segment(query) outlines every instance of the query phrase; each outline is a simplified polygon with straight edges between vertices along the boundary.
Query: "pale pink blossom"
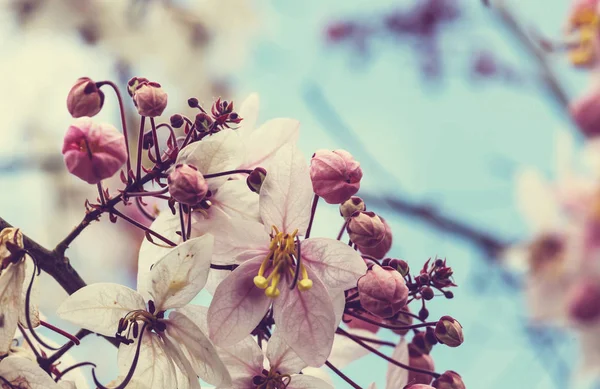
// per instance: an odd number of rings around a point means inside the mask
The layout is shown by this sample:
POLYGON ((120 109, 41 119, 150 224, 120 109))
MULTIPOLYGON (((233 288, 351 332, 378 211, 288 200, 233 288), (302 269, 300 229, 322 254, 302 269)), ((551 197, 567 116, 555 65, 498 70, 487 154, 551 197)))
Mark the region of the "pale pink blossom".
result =
POLYGON ((344 150, 317 150, 312 158, 310 165, 310 174, 314 192, 321 197, 328 203, 333 204, 340 204, 346 201, 359 190, 362 177, 362 170, 359 164, 350 153, 344 150))
POLYGON ((75 120, 68 129, 64 139, 62 151, 65 163, 69 172, 90 184, 95 184, 114 175, 123 165, 127 159, 127 151, 125 145, 124 137, 116 128, 109 124, 95 124, 90 117, 82 117, 75 120))
POLYGON ((220 283, 215 292, 209 311, 209 331, 211 339, 218 345, 225 347, 233 345, 249 334, 264 317, 268 309, 272 306, 273 316, 280 334, 295 352, 310 366, 321 366, 331 351, 335 329, 341 318, 344 305, 336 303, 338 291, 356 287, 357 280, 367 269, 361 256, 345 244, 333 239, 313 238, 302 240, 300 251, 296 242, 306 231, 310 218, 310 206, 313 195, 307 164, 299 151, 294 146, 288 145, 281 148, 274 158, 260 193, 259 205, 260 215, 264 225, 246 220, 230 219, 219 232, 213 262, 221 264, 241 264, 220 283), (298 250, 303 258, 298 265, 298 250), (294 286, 294 274, 298 278, 294 286))

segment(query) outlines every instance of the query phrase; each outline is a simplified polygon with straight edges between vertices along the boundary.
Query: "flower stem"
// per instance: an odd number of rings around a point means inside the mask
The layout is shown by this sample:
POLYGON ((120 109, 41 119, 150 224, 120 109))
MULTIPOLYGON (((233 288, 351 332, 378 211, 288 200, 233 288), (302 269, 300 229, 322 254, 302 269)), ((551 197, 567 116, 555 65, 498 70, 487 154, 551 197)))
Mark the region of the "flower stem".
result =
POLYGON ((306 234, 305 235, 305 239, 309 238, 313 223, 319 198, 319 196, 315 194, 313 200, 312 204, 311 211, 310 219, 306 234))
POLYGON ((165 243, 173 247, 178 245, 167 238, 147 227, 136 221, 130 218, 114 208, 111 212, 120 217, 131 224, 163 241, 165 243))
POLYGON ((343 379, 351 386, 356 389, 362 389, 362 387, 357 384, 328 361, 324 363, 335 373, 343 379))
POLYGON ((221 172, 217 173, 203 175, 205 179, 218 177, 227 175, 240 174, 248 174, 252 173, 253 170, 244 169, 240 169, 238 170, 234 170, 221 172))
POLYGON ((145 123, 146 116, 141 116, 140 126, 138 144, 137 156, 136 167, 136 177, 139 182, 140 178, 141 180, 142 157, 143 143, 145 123))

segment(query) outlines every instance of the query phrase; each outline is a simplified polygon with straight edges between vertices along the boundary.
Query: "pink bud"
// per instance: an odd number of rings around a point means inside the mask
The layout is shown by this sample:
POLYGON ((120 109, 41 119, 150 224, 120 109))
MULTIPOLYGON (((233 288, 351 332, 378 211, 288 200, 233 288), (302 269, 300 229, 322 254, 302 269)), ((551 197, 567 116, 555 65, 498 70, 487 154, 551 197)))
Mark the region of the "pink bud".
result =
POLYGON ((374 247, 382 241, 385 237, 386 227, 382 219, 372 211, 363 211, 350 218, 347 229, 349 236, 353 243, 363 247, 374 247))
POLYGON ((318 150, 313 156, 311 160, 310 173, 314 192, 325 200, 328 204, 340 204, 347 200, 359 190, 362 176, 362 171, 359 163, 355 160, 351 154, 344 150, 337 150, 333 151, 325 150, 318 150))
POLYGON ((361 198, 356 196, 352 196, 347 200, 342 203, 339 208, 340 210, 340 215, 346 219, 350 218, 355 214, 362 211, 366 211, 366 206, 364 202, 361 198))
POLYGON ((196 205, 203 200, 206 195, 208 190, 208 186, 202 174, 194 166, 185 164, 178 164, 168 177, 168 188, 169 192, 173 198, 181 203, 192 206, 196 205))
POLYGON ((138 112, 141 116, 152 117, 157 117, 162 114, 167 105, 168 97, 166 92, 161 88, 160 84, 153 82, 143 82, 138 85, 133 94, 133 100, 138 112))
POLYGON ((69 92, 67 99, 67 108, 72 117, 77 118, 86 116, 91 117, 99 113, 102 108, 104 101, 104 95, 102 91, 98 89, 94 81, 86 77, 78 79, 69 92))
POLYGON ((407 301, 409 291, 404 279, 398 272, 390 267, 383 267, 376 265, 371 268, 366 274, 359 279, 358 284, 360 302, 363 308, 375 315, 384 318, 392 317, 404 307, 407 301))
POLYGON ((583 323, 590 323, 600 318, 600 280, 586 279, 579 282, 572 287, 568 296, 568 315, 574 320, 583 323))
MULTIPOLYGON (((412 367, 421 369, 431 371, 433 372, 435 368, 433 359, 430 355, 421 353, 409 345, 409 366, 412 367)), ((408 382, 412 382, 416 384, 423 384, 427 388, 433 379, 432 375, 410 371, 408 373, 408 382)))
MULTIPOLYGON (((385 321, 388 324, 395 326, 411 326, 413 323, 413 317, 405 313, 411 313, 410 309, 408 305, 404 306, 398 313, 385 321)), ((406 329, 407 330, 394 329, 393 332, 400 335, 405 335, 410 330, 406 329)))
POLYGON ((589 138, 600 135, 600 88, 594 88, 592 91, 588 92, 571 103, 569 108, 571 116, 583 134, 589 138))
POLYGON ((406 385, 404 389, 435 389, 435 388, 429 385, 423 384, 413 384, 408 386, 407 387, 406 385))
POLYGON ((109 124, 95 124, 90 117, 83 117, 75 120, 68 129, 64 139, 62 152, 67 169, 74 175, 91 184, 95 184, 114 175, 127 160, 127 150, 125 144, 124 137, 116 128, 109 124))
POLYGON ((453 371, 446 371, 439 377, 435 380, 433 384, 434 388, 439 389, 467 389, 460 375, 453 371))
MULTIPOLYGON (((372 333, 377 333, 381 327, 375 324, 370 323, 353 317, 348 315, 344 315, 344 320, 349 328, 358 329, 362 329, 368 331, 372 333)), ((365 312, 360 315, 377 322, 383 321, 382 319, 367 312, 365 312)))
POLYGON ((380 218, 384 225, 384 233, 381 240, 374 246, 370 247, 364 246, 357 244, 357 247, 362 254, 369 255, 374 257, 380 259, 384 258, 391 248, 392 244, 392 233, 390 227, 384 219, 380 217, 380 218))
POLYGON ((437 340, 441 343, 446 345, 450 347, 458 347, 463 343, 464 339, 463 334, 462 327, 458 321, 453 318, 449 316, 442 316, 436 325, 435 330, 435 336, 437 340))

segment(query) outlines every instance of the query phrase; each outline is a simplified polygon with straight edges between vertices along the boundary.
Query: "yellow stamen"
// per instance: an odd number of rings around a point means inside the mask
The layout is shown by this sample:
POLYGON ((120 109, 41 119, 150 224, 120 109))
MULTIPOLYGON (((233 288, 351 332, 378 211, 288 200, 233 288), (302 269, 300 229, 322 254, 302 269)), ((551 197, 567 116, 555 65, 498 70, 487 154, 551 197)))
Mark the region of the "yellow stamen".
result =
POLYGON ((306 291, 312 288, 313 284, 312 280, 309 279, 308 274, 306 267, 302 264, 301 267, 302 274, 302 278, 303 279, 298 282, 298 289, 301 291, 306 291))

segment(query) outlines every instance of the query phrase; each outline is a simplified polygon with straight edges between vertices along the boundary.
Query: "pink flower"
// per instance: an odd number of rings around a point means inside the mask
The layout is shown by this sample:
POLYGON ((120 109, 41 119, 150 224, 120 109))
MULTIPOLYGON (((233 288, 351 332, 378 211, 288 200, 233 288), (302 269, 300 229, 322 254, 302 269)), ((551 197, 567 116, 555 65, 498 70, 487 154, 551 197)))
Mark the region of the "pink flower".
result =
POLYGON ((103 93, 90 78, 84 77, 77 80, 77 81, 69 92, 67 99, 67 108, 72 117, 77 118, 87 116, 91 117, 96 115, 102 108, 104 101, 104 95, 103 93))
POLYGON ((295 146, 286 145, 274 156, 259 195, 259 212, 264 225, 255 222, 236 219, 230 219, 216 235, 223 241, 217 241, 213 263, 226 264, 236 263, 240 265, 220 283, 215 292, 209 311, 209 337, 218 345, 224 347, 230 346, 246 337, 261 321, 271 306, 275 323, 282 337, 307 365, 317 367, 323 364, 331 351, 335 330, 341 318, 345 302, 335 297, 344 294, 336 292, 355 287, 359 277, 365 273, 367 267, 360 255, 345 244, 333 239, 311 238, 302 241, 300 247, 298 237, 305 234, 310 220, 310 206, 313 195, 308 169, 305 160, 295 146))
POLYGON ((579 280, 571 289, 568 295, 568 315, 574 320, 581 323, 588 323, 593 322, 600 318, 600 282, 596 279, 586 279, 582 280, 579 280))
POLYGON ((208 185, 202 175, 194 165, 180 164, 175 166, 175 169, 169 174, 167 182, 169 192, 174 199, 184 204, 192 206, 196 205, 203 200, 206 195, 208 190, 208 185))
POLYGON ((361 306, 373 314, 382 318, 388 318, 393 316, 401 310, 406 304, 409 291, 404 279, 400 273, 391 267, 383 267, 375 265, 362 277, 358 280, 358 287, 361 306))
POLYGON ((306 367, 306 363, 294 353, 282 338, 279 331, 275 331, 268 342, 264 353, 252 337, 247 337, 234 345, 220 350, 219 354, 231 374, 232 382, 231 388, 259 388, 316 389, 334 389, 331 385, 316 377, 305 374, 297 374, 306 367))
POLYGON ((596 87, 571 103, 569 108, 571 116, 583 134, 587 137, 594 137, 600 135, 600 88, 596 87))
POLYGON ((114 175, 127 160, 127 151, 123 135, 110 124, 95 124, 90 117, 83 117, 76 120, 68 129, 65 137, 62 151, 68 171, 90 184, 95 184, 114 175))
POLYGON ((138 112, 141 116, 154 117, 160 116, 163 112, 167 105, 168 99, 167 93, 162 88, 160 84, 153 82, 149 82, 145 81, 140 83, 133 92, 133 100, 138 112))
POLYGON ((359 190, 362 176, 362 171, 359 163, 355 160, 351 154, 344 150, 337 150, 333 151, 325 150, 318 150, 313 156, 311 160, 310 175, 314 192, 321 197, 328 203, 333 204, 340 204, 347 200, 359 190))

